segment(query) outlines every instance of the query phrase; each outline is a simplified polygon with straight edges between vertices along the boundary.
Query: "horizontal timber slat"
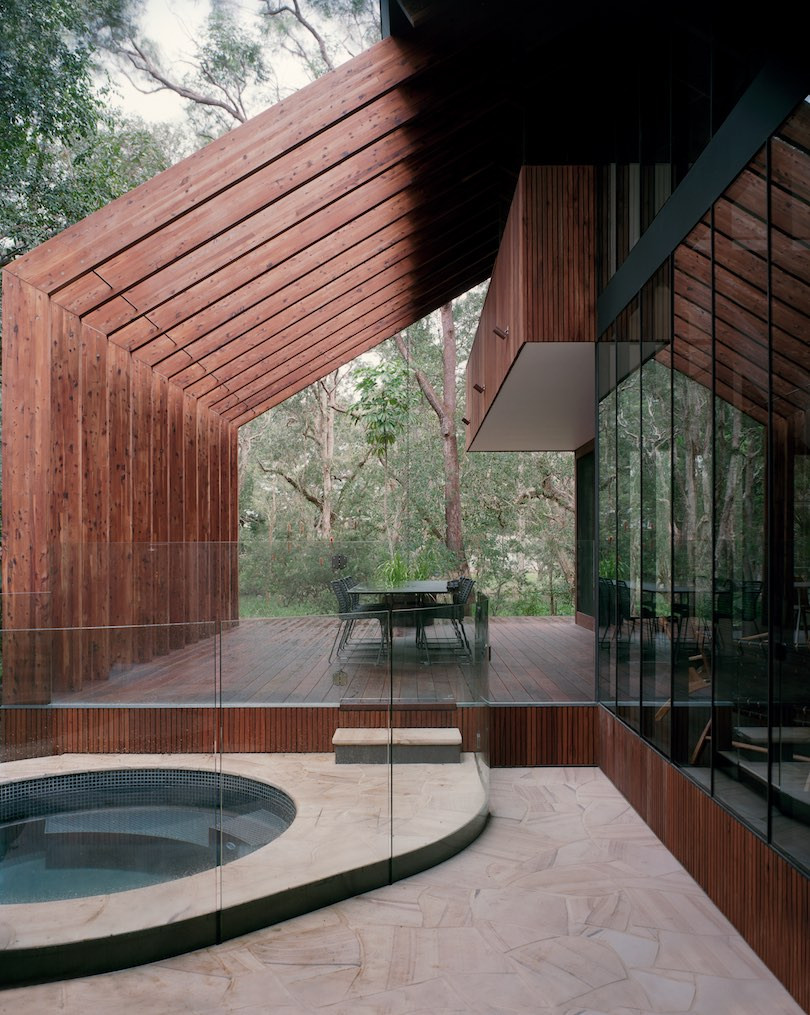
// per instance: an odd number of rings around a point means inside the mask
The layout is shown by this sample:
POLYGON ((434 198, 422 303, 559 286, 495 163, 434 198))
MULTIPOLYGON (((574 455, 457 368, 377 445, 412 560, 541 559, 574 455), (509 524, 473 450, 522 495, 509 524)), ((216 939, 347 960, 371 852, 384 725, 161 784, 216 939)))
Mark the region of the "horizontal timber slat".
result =
POLYGON ((436 54, 403 40, 385 39, 331 73, 210 144, 182 162, 60 234, 54 241, 37 248, 16 263, 30 282, 51 293, 121 251, 122 235, 130 241, 150 234, 197 204, 208 201, 259 167, 302 144, 313 132, 317 132, 325 121, 337 121, 366 104, 371 97, 393 88, 436 61, 436 54))

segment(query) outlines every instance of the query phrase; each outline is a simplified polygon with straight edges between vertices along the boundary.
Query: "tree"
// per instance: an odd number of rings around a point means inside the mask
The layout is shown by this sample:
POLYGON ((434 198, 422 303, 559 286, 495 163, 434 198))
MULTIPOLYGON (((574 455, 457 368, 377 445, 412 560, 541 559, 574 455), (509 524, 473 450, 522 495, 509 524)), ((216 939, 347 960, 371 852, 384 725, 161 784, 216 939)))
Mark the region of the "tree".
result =
POLYGON ((0 122, 0 172, 4 176, 43 141, 51 143, 88 135, 93 132, 100 108, 92 80, 92 51, 87 34, 85 5, 64 0, 5 0, 0 26, 0 93, 3 98, 0 122))
POLYGON ((242 470, 242 493, 252 492, 250 505, 243 499, 242 510, 258 509, 268 522, 270 537, 274 535, 280 520, 289 525, 293 518, 307 517, 306 531, 327 542, 332 540, 336 525, 345 523, 345 502, 352 486, 370 457, 370 450, 359 443, 347 419, 348 409, 344 403, 345 374, 336 371, 240 429, 240 466, 242 470), (288 508, 284 497, 292 492, 294 506, 288 508))
POLYGON ((407 385, 407 371, 397 363, 386 361, 357 368, 355 374, 358 399, 353 406, 353 417, 356 422, 362 422, 367 446, 383 467, 383 522, 390 555, 394 555, 398 540, 401 511, 392 512, 391 503, 395 481, 392 475, 389 462, 389 453, 408 427, 412 400, 407 385))
POLYGON ((461 488, 457 433, 457 363, 456 334, 452 304, 442 305, 440 312, 441 330, 441 349, 443 372, 441 394, 432 384, 423 370, 412 364, 410 350, 400 335, 395 336, 397 347, 407 366, 411 368, 424 397, 437 418, 442 444, 444 468, 444 541, 447 548, 456 557, 460 570, 466 574, 469 570, 465 549, 462 529, 461 488))
POLYGON ((166 168, 171 162, 172 139, 169 134, 150 131, 141 123, 104 116, 85 132, 63 140, 43 138, 37 146, 16 148, 4 165, 0 190, 0 266, 7 263, 166 168))
POLYGON ((190 116, 199 136, 207 141, 240 123, 283 96, 282 76, 290 77, 290 62, 306 80, 313 80, 380 37, 376 0, 292 0, 288 3, 259 0, 252 12, 220 0, 212 5, 203 37, 193 43, 193 52, 187 66, 169 66, 157 43, 143 36, 135 13, 114 19, 96 34, 99 43, 111 54, 131 82, 145 94, 168 89, 187 101, 190 116))
POLYGON ((104 109, 104 93, 96 93, 93 38, 102 23, 115 23, 120 16, 123 0, 6 0, 0 24, 0 93, 4 97, 0 125, 0 267, 168 166, 173 141, 167 133, 156 135, 140 123, 114 116, 104 109))
POLYGON ((148 94, 168 89, 187 101, 190 117, 199 138, 207 142, 246 120, 263 106, 277 101, 280 96, 278 81, 268 61, 265 44, 252 23, 222 4, 216 4, 207 18, 204 34, 192 44, 192 59, 185 68, 167 65, 158 44, 142 36, 137 21, 131 16, 99 33, 99 42, 115 59, 128 80, 139 90, 148 94))

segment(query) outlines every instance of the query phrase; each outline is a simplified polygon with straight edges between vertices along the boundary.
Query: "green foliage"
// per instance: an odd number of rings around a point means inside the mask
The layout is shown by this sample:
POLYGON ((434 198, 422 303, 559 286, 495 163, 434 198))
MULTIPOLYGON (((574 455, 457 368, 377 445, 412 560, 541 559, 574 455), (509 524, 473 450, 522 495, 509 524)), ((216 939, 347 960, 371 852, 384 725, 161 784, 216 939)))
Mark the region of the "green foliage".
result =
POLYGON ((333 543, 309 539, 267 539, 265 534, 255 535, 243 529, 239 545, 239 577, 240 599, 244 600, 245 608, 257 611, 247 615, 273 616, 334 613, 337 602, 329 583, 341 574, 350 574, 359 580, 372 577, 384 551, 380 543, 361 541, 348 541, 333 543), (338 573, 332 568, 332 560, 337 553, 347 557, 347 567, 338 573))
POLYGON ((0 264, 10 261, 148 179, 169 165, 170 158, 153 133, 137 122, 117 121, 111 117, 103 117, 90 129, 65 141, 43 140, 36 146, 17 148, 0 170, 0 264))
POLYGON ((413 401, 410 393, 408 372, 403 364, 396 361, 358 367, 355 372, 355 381, 358 397, 352 408, 354 421, 362 423, 367 444, 379 459, 384 460, 396 440, 407 430, 413 401))
POLYGON ((458 573, 458 563, 454 555, 442 545, 432 542, 410 553, 406 547, 396 549, 390 557, 377 567, 376 576, 392 586, 408 581, 423 580, 453 576, 458 573))
POLYGON ((91 72, 91 50, 84 21, 83 5, 65 0, 5 0, 0 25, 0 90, 4 112, 0 120, 0 173, 9 163, 14 164, 41 143, 63 140, 92 133, 101 106, 94 93, 91 72))
MULTIPOLYGON (((383 579, 395 583, 405 580, 459 575, 461 562, 444 544, 444 474, 440 438, 435 418, 392 341, 377 347, 370 362, 360 361, 346 377, 341 397, 351 408, 336 417, 332 477, 336 492, 335 543, 367 547, 362 570, 351 551, 347 571, 357 577, 380 575, 381 561, 386 563, 383 579), (361 470, 358 465, 371 449, 374 456, 361 470)), ((467 560, 478 587, 491 595, 492 614, 551 610, 569 611, 574 571, 573 454, 479 454, 461 455, 462 512, 467 560)), ((317 417, 316 388, 290 400, 242 430, 246 443, 254 441, 249 461, 261 460, 263 469, 246 468, 240 510, 253 509, 268 524, 278 546, 288 531, 297 541, 314 532, 314 507, 277 472, 293 473, 306 489, 317 492, 321 479, 317 445, 307 435, 307 423, 317 417)), ((436 388, 442 385, 441 333, 435 315, 410 328, 404 336, 413 356, 436 388)), ((463 357, 471 344, 483 298, 483 286, 453 303, 460 356, 458 391, 463 388, 463 357)), ((294 596, 295 580, 291 576, 284 595, 294 596)), ((460 396, 458 415, 464 412, 460 396)))
POLYGON ((408 563, 398 549, 390 558, 382 563, 378 568, 377 573, 379 578, 387 584, 391 586, 397 586, 408 580, 412 577, 408 563))
POLYGON ((334 597, 328 584, 332 577, 328 549, 319 543, 298 542, 287 544, 254 537, 241 540, 239 550, 239 568, 240 594, 247 596, 263 596, 268 603, 274 601, 295 613, 327 613, 334 609, 334 597))

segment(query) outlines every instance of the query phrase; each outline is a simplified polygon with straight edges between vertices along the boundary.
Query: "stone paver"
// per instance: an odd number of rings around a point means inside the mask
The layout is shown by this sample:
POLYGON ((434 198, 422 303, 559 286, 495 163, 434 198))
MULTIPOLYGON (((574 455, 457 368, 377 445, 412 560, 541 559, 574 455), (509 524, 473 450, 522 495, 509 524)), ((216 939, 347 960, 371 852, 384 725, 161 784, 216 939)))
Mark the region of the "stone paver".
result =
POLYGON ((547 1013, 551 1015, 645 1015, 651 1013, 710 1015, 801 1015, 801 1009, 602 774, 597 769, 510 769, 492 772, 492 819, 481 837, 459 856, 407 880, 221 945, 147 966, 84 979, 13 989, 0 993, 0 1014, 27 1015, 55 1012, 125 1015, 129 1013, 268 1013, 290 1015, 313 1012, 352 1013, 547 1013))

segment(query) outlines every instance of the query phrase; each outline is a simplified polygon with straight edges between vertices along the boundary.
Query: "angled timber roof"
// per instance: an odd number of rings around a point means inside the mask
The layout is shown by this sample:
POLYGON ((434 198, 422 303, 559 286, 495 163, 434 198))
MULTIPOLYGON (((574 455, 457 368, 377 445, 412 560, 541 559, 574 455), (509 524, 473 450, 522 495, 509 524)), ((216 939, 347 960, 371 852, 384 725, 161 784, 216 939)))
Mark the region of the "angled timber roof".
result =
MULTIPOLYGON (((403 37, 390 37, 14 262, 5 269, 30 285, 231 424, 241 425, 490 276, 521 163, 593 163, 616 155, 611 118, 583 115, 604 86, 605 58, 626 67, 606 43, 606 34, 634 51, 635 11, 618 12, 593 4, 547 6, 524 0, 504 6, 492 0, 384 0, 383 6, 404 25, 403 37)), ((643 29, 658 38, 656 24, 643 29)))
POLYGON ((438 54, 416 43, 389 38, 19 259, 10 270, 225 418, 240 425, 489 276, 513 186, 516 152, 509 153, 508 127, 497 90, 481 77, 469 79, 469 55, 438 54))

